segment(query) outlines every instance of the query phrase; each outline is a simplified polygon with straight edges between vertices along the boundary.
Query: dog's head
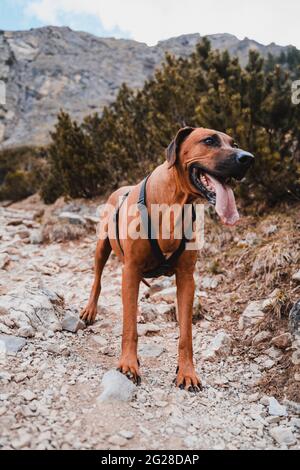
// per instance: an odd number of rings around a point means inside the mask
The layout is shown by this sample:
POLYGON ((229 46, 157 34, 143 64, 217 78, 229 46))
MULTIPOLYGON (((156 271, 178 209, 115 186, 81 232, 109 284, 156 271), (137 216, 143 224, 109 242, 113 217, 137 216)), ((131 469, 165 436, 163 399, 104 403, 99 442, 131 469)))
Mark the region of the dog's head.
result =
POLYGON ((254 156, 250 153, 240 149, 236 142, 229 136, 221 132, 208 129, 200 128, 185 127, 179 130, 176 136, 167 148, 166 153, 169 168, 175 166, 184 179, 185 186, 190 193, 196 196, 205 198, 210 203, 214 205, 219 216, 224 224, 233 225, 239 220, 239 216, 236 206, 233 192, 229 185, 231 178, 239 180, 243 179, 248 169, 254 162, 254 156))

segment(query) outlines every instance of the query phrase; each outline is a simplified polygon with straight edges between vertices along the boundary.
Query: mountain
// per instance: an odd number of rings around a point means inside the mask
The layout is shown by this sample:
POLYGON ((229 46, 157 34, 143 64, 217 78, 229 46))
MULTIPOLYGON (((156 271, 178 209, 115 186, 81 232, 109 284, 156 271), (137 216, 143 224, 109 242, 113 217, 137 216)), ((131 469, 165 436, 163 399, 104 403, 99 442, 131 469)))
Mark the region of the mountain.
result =
MULTIPOLYGON (((131 87, 137 88, 142 86, 145 80, 153 76, 154 70, 163 61, 166 50, 178 56, 188 56, 202 36, 198 34, 185 35, 159 42, 156 46, 150 47, 145 44, 130 40, 107 38, 100 38, 84 32, 76 32, 66 27, 45 27, 26 31, 10 32, 0 31, 0 80, 6 84, 6 105, 0 105, 0 147, 12 147, 22 145, 43 145, 49 140, 49 132, 53 127, 58 111, 62 108, 70 113, 75 119, 81 119, 87 114, 101 111, 103 107, 113 101, 121 85, 124 81, 131 87)), ((277 56, 288 48, 272 44, 265 46, 247 38, 241 41, 231 34, 217 34, 208 36, 213 47, 222 50, 228 49, 231 54, 239 57, 243 66, 247 61, 248 53, 251 48, 258 50, 265 58, 269 52, 277 56)))

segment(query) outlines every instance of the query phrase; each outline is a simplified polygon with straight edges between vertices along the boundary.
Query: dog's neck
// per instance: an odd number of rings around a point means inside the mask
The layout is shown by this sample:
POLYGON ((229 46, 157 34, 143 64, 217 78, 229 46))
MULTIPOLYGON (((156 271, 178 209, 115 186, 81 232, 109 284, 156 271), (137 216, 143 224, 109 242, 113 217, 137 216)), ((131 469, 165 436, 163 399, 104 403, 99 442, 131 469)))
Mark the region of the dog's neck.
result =
POLYGON ((170 206, 177 204, 183 207, 185 204, 193 202, 198 197, 191 193, 185 181, 184 175, 182 173, 178 168, 174 166, 168 169, 167 161, 154 170, 150 177, 147 192, 150 204, 159 204, 162 200, 166 204, 170 206))

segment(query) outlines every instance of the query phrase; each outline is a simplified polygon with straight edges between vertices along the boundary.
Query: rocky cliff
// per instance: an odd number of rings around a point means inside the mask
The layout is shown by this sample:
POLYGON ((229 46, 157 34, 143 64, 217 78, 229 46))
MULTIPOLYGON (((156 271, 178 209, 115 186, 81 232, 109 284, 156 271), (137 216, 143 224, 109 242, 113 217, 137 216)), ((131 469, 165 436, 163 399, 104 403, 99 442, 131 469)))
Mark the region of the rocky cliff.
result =
MULTIPOLYGON (((73 31, 68 28, 47 27, 23 32, 8 32, 0 31, 0 80, 6 84, 6 105, 0 104, 0 147, 11 147, 21 145, 45 144, 49 138, 49 132, 55 123, 57 112, 62 108, 71 113, 74 118, 81 119, 87 114, 101 110, 114 99, 121 84, 125 82, 132 87, 141 87, 146 79, 152 76, 156 67, 162 62, 166 51, 182 56, 186 56, 191 53, 200 38, 199 34, 186 35, 160 42, 154 48, 135 41, 109 38, 99 38, 87 33, 73 31)), ((229 34, 216 34, 209 37, 213 47, 223 50, 228 49, 230 53, 239 57, 242 64, 246 64, 249 48, 256 49, 264 56, 270 52, 278 56, 284 48, 273 44, 265 46, 246 38, 241 41, 229 34)))

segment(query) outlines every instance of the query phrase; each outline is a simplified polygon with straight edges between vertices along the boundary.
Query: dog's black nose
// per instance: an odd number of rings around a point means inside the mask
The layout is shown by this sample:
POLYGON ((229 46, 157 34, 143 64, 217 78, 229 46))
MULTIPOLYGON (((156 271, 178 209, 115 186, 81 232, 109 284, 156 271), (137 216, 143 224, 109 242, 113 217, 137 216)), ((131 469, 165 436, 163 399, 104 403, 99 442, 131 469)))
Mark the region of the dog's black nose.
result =
POLYGON ((239 165, 245 167, 249 167, 253 162, 254 164, 254 157, 251 153, 241 150, 236 153, 236 161, 239 165))

